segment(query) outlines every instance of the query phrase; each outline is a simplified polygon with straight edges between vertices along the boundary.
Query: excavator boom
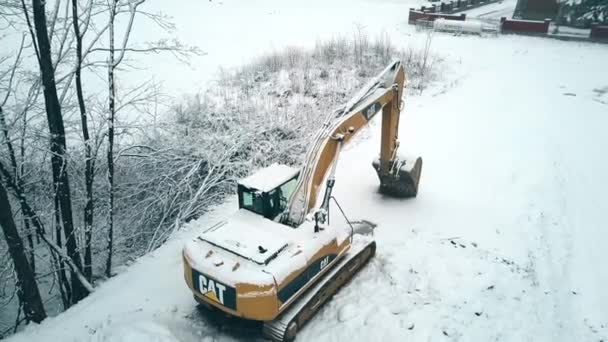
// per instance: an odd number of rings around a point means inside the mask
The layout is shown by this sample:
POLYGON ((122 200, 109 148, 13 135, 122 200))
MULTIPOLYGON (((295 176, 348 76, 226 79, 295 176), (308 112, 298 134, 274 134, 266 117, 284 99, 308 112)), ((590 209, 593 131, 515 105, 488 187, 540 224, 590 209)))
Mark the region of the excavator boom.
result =
POLYGON ((295 190, 289 201, 284 221, 288 224, 294 226, 300 225, 309 213, 322 206, 317 204, 319 195, 324 188, 325 181, 332 166, 336 163, 340 148, 349 142, 376 114, 382 110, 382 132, 379 158, 373 164, 381 181, 380 190, 385 193, 402 197, 416 196, 422 163, 421 158, 409 159, 397 156, 397 150, 399 146, 398 133, 401 100, 405 83, 405 75, 401 61, 394 61, 377 76, 369 82, 347 103, 330 114, 322 127, 317 133, 309 149, 295 190))

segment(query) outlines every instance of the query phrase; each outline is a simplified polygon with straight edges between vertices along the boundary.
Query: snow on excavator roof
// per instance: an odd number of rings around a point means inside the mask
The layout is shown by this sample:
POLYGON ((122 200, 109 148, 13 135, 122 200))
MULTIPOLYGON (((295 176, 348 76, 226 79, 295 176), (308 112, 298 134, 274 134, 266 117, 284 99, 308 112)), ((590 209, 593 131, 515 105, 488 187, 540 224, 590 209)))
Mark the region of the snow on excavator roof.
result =
POLYGON ((223 221, 207 230, 199 236, 201 239, 221 248, 253 261, 261 265, 266 264, 286 247, 289 241, 284 236, 275 234, 277 229, 284 230, 287 228, 252 212, 245 209, 241 209, 231 216, 229 220, 223 221))
POLYGON ((285 165, 275 163, 267 167, 260 169, 253 174, 239 181, 240 184, 248 188, 253 188, 265 192, 269 191, 286 182, 298 174, 299 170, 285 165))

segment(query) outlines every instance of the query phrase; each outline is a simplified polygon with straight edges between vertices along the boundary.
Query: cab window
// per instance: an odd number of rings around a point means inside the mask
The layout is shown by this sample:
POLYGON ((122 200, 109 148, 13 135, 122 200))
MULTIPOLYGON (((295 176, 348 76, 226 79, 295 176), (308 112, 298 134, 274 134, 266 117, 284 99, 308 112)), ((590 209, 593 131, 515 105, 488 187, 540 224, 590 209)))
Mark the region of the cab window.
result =
POLYGON ((284 211, 287 207, 288 202, 295 189, 297 181, 296 179, 293 179, 279 187, 269 192, 269 203, 273 216, 278 214, 284 211))
POLYGON ((285 209, 285 207, 290 198, 294 191, 297 183, 297 179, 295 178, 289 181, 277 189, 280 190, 280 202, 283 203, 283 209, 285 209))
POLYGON ((295 189, 297 181, 296 179, 293 179, 288 182, 273 190, 268 193, 268 203, 269 209, 267 213, 269 219, 274 219, 278 215, 287 209, 287 204, 289 200, 295 189))
POLYGON ((261 194, 259 192, 250 190, 243 189, 241 195, 242 199, 242 207, 249 210, 253 211, 263 216, 263 202, 261 194))

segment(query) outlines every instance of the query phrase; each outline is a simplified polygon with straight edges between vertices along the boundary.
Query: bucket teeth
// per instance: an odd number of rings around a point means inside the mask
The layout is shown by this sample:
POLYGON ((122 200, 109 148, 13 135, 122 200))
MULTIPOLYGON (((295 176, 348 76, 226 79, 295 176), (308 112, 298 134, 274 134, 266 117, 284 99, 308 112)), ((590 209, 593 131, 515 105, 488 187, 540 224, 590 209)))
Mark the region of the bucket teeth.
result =
POLYGON ((422 159, 419 157, 410 158, 401 157, 389 162, 382 162, 377 158, 372 164, 378 175, 380 182, 380 192, 389 195, 397 197, 414 197, 417 195, 422 165, 422 159))

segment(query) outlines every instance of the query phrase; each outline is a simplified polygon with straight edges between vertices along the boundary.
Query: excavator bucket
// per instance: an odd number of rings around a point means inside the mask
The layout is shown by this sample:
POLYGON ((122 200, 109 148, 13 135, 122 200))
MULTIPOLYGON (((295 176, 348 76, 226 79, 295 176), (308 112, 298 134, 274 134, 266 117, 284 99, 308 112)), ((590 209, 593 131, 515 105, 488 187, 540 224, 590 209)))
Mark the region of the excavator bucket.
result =
POLYGON ((397 197, 416 197, 421 173, 422 163, 421 157, 409 158, 400 157, 388 162, 383 162, 379 159, 375 160, 372 164, 378 175, 380 182, 380 191, 381 193, 397 197))

